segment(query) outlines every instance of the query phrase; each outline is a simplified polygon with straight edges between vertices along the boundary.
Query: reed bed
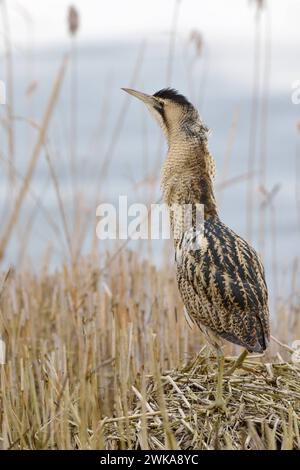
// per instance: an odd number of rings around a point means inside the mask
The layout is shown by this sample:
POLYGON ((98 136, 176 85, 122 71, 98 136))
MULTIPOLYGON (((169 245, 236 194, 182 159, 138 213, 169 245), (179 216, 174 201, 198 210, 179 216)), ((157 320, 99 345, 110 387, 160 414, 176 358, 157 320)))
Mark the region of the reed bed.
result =
MULTIPOLYGON (((0 233, 0 338, 6 345, 5 363, 0 365, 0 449, 300 449, 300 359, 291 346, 300 336, 299 260, 295 257, 290 285, 281 290, 276 254, 276 224, 274 196, 279 187, 266 188, 268 98, 269 94, 270 32, 266 27, 263 79, 260 83, 259 59, 262 45, 259 18, 262 1, 257 3, 252 112, 247 173, 232 177, 229 170, 239 118, 239 109, 234 111, 221 176, 216 185, 219 201, 228 186, 244 181, 248 184, 246 216, 250 235, 254 229, 253 212, 260 212, 260 249, 263 254, 266 234, 266 216, 271 212, 272 234, 274 305, 272 309, 272 342, 265 356, 248 358, 242 369, 225 378, 224 389, 228 399, 227 414, 207 408, 214 394, 216 378, 216 360, 198 329, 187 323, 178 291, 170 247, 166 247, 160 268, 151 263, 152 243, 140 250, 147 259, 127 249, 127 240, 114 251, 105 254, 96 237, 95 205, 106 200, 102 183, 108 178, 128 109, 129 100, 126 96, 115 118, 106 151, 86 152, 95 156, 81 162, 78 148, 79 134, 78 120, 80 83, 77 78, 80 15, 73 9, 69 9, 68 28, 71 39, 69 55, 61 62, 41 120, 37 123, 32 119, 30 107, 24 116, 15 116, 13 42, 10 31, 7 2, 2 2, 1 12, 4 20, 5 64, 8 104, 2 122, 8 150, 1 149, 1 158, 7 168, 7 198, 0 233), (51 122, 70 67, 71 81, 69 161, 64 175, 58 169, 50 138, 51 122), (54 221, 35 189, 35 172, 41 157, 46 157, 49 180, 55 191, 57 210, 54 221), (23 172, 17 166, 15 125, 17 120, 34 129, 35 145, 23 172), (51 231, 45 242, 46 258, 31 261, 27 248, 38 239, 33 232, 34 218, 40 209, 51 231), (94 200, 88 202, 78 190, 82 166, 86 169, 89 164, 98 173, 94 200), (17 231, 20 236, 16 267, 4 272, 8 247, 17 231), (260 174, 255 173, 253 142, 256 136, 260 107, 261 111, 260 174), (65 205, 61 177, 71 176, 72 211, 65 205), (55 273, 51 267, 51 249, 61 250, 61 264, 55 273), (33 196, 36 204, 27 220, 22 219, 26 198, 33 196), (93 230, 91 248, 83 249, 88 227, 93 230), (264 199, 258 206, 257 182, 264 199), (259 104, 260 84, 264 87, 263 102, 259 104)), ((206 89, 208 49, 200 31, 194 30, 183 48, 188 85, 193 99, 202 105, 206 89), (202 66, 200 83, 194 72, 198 62, 202 66)), ((144 179, 135 183, 136 188, 146 187, 148 205, 154 203, 162 152, 161 138, 157 143, 157 155, 151 169, 149 144, 145 125, 143 146, 146 159, 144 179)), ((180 45, 177 29, 183 2, 179 0, 174 3, 166 65, 165 85, 172 85, 175 68, 175 51, 180 45)), ((128 86, 138 87, 147 44, 142 41, 128 86)), ((98 119, 106 133, 106 119, 110 98, 108 92, 98 119)), ((227 372, 238 351, 234 345, 225 346, 227 372)), ((299 167, 297 163, 295 192, 298 220, 299 206, 299 167)), ((35 94, 36 77, 32 77, 27 90, 35 94)), ((102 131, 97 128, 94 145, 103 138, 102 131)), ((26 158, 27 148, 22 144, 22 157, 26 158)), ((283 281, 290 282, 288 267, 283 281)))
MULTIPOLYGON (((169 265, 159 269, 129 250, 123 250, 116 259, 107 258, 105 268, 99 269, 99 262, 92 257, 83 258, 76 266, 67 266, 51 275, 46 266, 38 273, 8 271, 2 282, 0 305, 0 324, 7 347, 7 362, 1 368, 0 407, 1 411, 0 444, 2 449, 39 449, 190 448, 299 447, 299 416, 300 380, 299 369, 290 360, 290 351, 274 343, 267 356, 249 360, 245 369, 226 379, 225 391, 229 398, 228 409, 229 413, 226 419, 217 412, 208 412, 207 405, 212 398, 215 384, 216 362, 196 328, 190 328, 184 317, 173 270, 169 265)), ((281 313, 295 317, 293 336, 299 337, 298 310, 281 313)), ((233 360, 234 349, 229 347, 226 351, 229 356, 227 365, 233 360)), ((280 337, 282 342, 289 341, 289 337, 280 337)))

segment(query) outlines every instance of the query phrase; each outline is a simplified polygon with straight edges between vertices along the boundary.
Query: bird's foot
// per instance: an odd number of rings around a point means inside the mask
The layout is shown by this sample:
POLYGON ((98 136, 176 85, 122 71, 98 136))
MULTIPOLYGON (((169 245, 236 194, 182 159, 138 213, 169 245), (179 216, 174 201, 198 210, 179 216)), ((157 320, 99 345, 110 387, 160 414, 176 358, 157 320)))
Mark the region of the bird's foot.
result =
POLYGON ((216 397, 216 399, 208 405, 208 410, 213 410, 217 409, 224 413, 226 416, 227 414, 227 406, 228 400, 226 400, 222 397, 216 397))

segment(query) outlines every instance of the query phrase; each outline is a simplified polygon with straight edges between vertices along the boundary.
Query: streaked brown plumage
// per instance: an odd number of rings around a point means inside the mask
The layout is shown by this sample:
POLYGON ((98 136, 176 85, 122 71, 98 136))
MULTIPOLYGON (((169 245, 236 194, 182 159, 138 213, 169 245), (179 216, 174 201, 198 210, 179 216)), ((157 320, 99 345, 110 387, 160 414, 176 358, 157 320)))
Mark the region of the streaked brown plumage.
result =
MULTIPOLYGON (((168 142, 168 153, 162 169, 161 183, 164 199, 170 208, 174 206, 190 204, 194 207, 198 204, 204 204, 204 234, 197 249, 191 247, 191 242, 196 240, 200 233, 200 229, 196 223, 195 211, 192 215, 192 226, 188 230, 183 230, 179 237, 174 239, 178 286, 186 309, 190 317, 206 334, 210 342, 219 349, 219 337, 244 347, 248 352, 263 352, 267 347, 270 335, 269 326, 268 294, 263 267, 258 255, 248 243, 222 223, 219 217, 213 187, 213 180, 215 168, 213 159, 209 152, 207 142, 207 129, 201 120, 197 111, 185 97, 170 89, 163 89, 152 96, 129 90, 125 90, 145 102, 158 121, 164 132, 168 142)), ((171 225, 176 233, 178 214, 171 209, 171 225)))

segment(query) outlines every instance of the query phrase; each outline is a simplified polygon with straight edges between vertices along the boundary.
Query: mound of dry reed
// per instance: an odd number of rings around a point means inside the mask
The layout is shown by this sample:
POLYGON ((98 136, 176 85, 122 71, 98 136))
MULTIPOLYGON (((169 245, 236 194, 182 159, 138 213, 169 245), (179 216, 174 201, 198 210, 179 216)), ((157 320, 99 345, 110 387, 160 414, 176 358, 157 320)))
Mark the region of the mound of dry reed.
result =
MULTIPOLYGON (((254 362, 251 358, 245 363, 245 367, 231 376, 225 378, 224 394, 228 400, 226 413, 208 407, 214 396, 216 373, 216 360, 205 354, 200 354, 185 367, 166 372, 160 377, 148 376, 144 396, 135 386, 131 387, 135 396, 134 406, 129 416, 103 420, 106 437, 106 446, 113 449, 125 447, 151 449, 157 450, 173 448, 178 449, 232 449, 236 450, 251 449, 286 449, 300 449, 300 368, 288 363, 264 364, 254 362)), ((226 361, 227 365, 232 364, 232 358, 226 361)))

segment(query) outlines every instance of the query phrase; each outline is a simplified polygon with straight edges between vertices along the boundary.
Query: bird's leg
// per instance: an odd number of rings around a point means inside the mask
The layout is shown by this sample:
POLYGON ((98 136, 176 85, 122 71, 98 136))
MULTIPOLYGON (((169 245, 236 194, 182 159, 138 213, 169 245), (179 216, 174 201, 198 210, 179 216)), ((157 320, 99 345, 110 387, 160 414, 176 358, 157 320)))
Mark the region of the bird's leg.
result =
POLYGON ((209 404, 209 409, 219 408, 220 409, 226 413, 226 402, 223 397, 223 385, 224 363, 224 355, 221 348, 217 346, 218 368, 218 374, 217 378, 216 393, 215 400, 210 406, 209 404))
POLYGON ((234 371, 242 365, 244 361, 248 354, 248 351, 246 350, 244 350, 238 357, 233 365, 229 370, 226 375, 230 375, 233 374, 234 371))

